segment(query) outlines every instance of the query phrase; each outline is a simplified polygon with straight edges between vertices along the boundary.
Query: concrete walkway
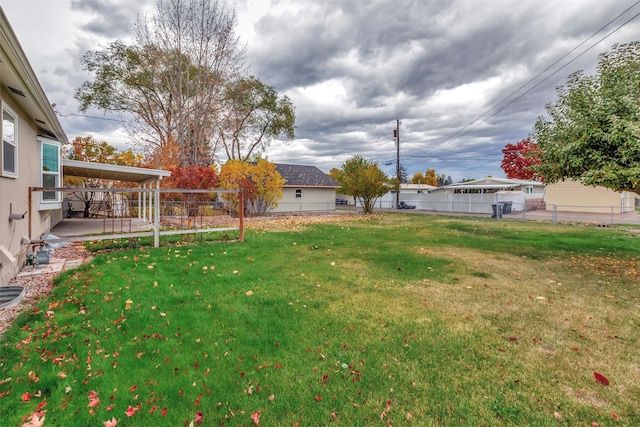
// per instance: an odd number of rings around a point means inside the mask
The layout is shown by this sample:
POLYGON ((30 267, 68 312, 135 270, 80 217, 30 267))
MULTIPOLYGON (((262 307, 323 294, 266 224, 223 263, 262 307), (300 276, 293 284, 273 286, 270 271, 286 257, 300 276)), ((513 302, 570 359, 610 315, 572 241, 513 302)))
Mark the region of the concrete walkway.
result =
POLYGON ((554 211, 544 210, 535 210, 537 211, 519 212, 515 212, 508 214, 503 214, 503 218, 508 219, 538 220, 564 222, 573 222, 590 223, 602 225, 620 225, 627 224, 631 225, 640 224, 640 212, 633 212, 613 214, 609 213, 590 213, 584 212, 556 211, 554 216, 554 211))
POLYGON ((149 231, 153 229, 153 224, 142 219, 136 218, 72 218, 70 219, 64 219, 52 228, 51 234, 61 238, 97 235, 102 234, 116 234, 133 233, 143 231, 149 231))

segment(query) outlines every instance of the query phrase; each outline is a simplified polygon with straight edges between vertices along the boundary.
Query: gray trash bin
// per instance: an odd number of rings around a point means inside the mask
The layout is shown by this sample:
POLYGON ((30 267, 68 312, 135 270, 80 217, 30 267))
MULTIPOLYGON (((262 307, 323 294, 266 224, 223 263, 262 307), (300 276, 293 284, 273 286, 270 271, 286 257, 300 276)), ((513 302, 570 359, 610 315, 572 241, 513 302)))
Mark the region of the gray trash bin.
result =
POLYGON ((492 204, 492 218, 501 219, 502 217, 502 212, 503 206, 500 202, 499 204, 492 204))

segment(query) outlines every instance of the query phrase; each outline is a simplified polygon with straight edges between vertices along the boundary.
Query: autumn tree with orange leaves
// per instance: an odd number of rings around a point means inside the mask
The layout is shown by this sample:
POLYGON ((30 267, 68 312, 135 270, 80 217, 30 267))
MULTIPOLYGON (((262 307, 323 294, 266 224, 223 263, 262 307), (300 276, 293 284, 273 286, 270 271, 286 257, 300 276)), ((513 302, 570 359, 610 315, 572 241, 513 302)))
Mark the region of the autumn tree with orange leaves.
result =
POLYGON ((186 167, 175 167, 172 171, 172 175, 162 181, 162 187, 166 189, 185 189, 176 193, 170 193, 169 199, 164 206, 165 214, 173 214, 175 211, 175 202, 180 202, 183 211, 186 211, 189 217, 194 217, 198 215, 200 207, 212 201, 215 196, 215 193, 205 192, 191 192, 187 190, 210 190, 216 188, 219 182, 219 176, 214 166, 190 165, 186 167))
MULTIPOLYGON (((245 208, 245 212, 260 215, 264 214, 277 205, 282 196, 282 188, 284 184, 284 178, 277 172, 275 164, 263 159, 259 159, 255 162, 244 162, 237 160, 230 160, 221 168, 220 177, 220 187, 224 189, 238 189, 242 192, 245 208)), ((237 193, 225 193, 221 196, 227 204, 227 208, 232 215, 237 215, 239 211, 239 198, 237 193)))
POLYGON ((537 179, 533 166, 540 164, 538 146, 531 138, 526 138, 515 144, 508 143, 502 151, 504 156, 502 161, 501 166, 507 178, 514 179, 529 180, 533 180, 537 179))

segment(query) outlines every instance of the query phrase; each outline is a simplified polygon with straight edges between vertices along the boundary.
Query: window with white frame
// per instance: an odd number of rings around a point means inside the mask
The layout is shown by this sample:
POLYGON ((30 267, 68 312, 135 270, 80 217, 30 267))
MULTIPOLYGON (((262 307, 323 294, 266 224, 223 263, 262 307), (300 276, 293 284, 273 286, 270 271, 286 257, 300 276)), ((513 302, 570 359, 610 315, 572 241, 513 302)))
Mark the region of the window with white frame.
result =
MULTIPOLYGON (((61 146, 58 141, 48 140, 43 138, 39 138, 41 149, 41 186, 44 188, 53 188, 60 187, 61 165, 61 155, 60 157, 61 146)), ((42 202, 58 202, 60 197, 59 192, 53 191, 42 191, 42 202)))
POLYGON ((302 198, 302 189, 296 189, 295 192, 295 197, 298 198, 302 198))
POLYGON ((6 106, 2 105, 2 176, 12 178, 16 178, 18 174, 17 164, 18 166, 17 129, 17 115, 6 106))
POLYGON ((526 186, 525 189, 525 193, 528 194, 533 194, 533 186, 526 186))

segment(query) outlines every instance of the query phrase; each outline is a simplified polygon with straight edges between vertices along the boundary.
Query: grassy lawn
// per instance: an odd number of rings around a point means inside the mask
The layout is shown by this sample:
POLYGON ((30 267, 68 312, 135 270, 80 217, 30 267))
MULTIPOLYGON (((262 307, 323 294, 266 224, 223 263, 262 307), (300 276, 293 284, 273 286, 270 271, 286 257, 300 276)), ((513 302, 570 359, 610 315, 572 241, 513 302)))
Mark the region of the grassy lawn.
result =
POLYGON ((91 264, 59 276, 53 293, 34 312, 20 316, 0 342, 0 418, 3 426, 19 426, 32 419, 33 412, 44 412, 46 426, 103 426, 103 421, 115 419, 119 426, 181 426, 190 424, 237 426, 404 425, 532 425, 541 426, 640 425, 640 303, 640 240, 625 230, 416 215, 391 214, 360 217, 349 222, 314 224, 285 231, 247 230, 246 243, 220 243, 153 249, 145 248, 101 254, 91 264))

